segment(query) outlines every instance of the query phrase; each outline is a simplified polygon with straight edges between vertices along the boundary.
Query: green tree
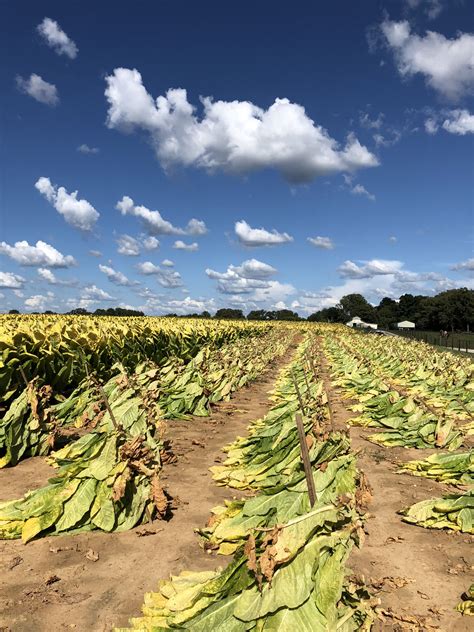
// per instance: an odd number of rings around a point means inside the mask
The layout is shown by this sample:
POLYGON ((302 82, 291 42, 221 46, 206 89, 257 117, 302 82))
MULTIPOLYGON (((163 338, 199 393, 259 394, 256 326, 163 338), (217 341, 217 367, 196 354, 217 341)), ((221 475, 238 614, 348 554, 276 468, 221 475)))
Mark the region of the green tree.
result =
POLYGON ((345 296, 341 298, 340 302, 347 318, 346 321, 356 316, 358 316, 364 321, 373 323, 376 322, 376 309, 360 294, 354 293, 345 296))
POLYGON ((439 294, 432 299, 435 313, 441 327, 452 331, 459 330, 473 329, 474 325, 474 291, 466 288, 448 290, 439 294))
POLYGON ((268 319, 268 315, 267 311, 262 309, 262 310, 251 310, 247 316, 247 320, 266 320, 268 319))
POLYGON ((246 319, 241 309, 222 308, 216 311, 215 318, 218 319, 246 319))

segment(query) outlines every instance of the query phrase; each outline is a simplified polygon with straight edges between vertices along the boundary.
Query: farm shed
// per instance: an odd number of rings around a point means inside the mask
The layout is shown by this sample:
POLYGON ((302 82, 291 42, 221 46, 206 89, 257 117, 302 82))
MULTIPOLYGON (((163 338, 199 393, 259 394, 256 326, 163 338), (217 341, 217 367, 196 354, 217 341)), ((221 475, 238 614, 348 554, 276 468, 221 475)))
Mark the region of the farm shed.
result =
POLYGON ((414 329, 416 324, 410 321, 402 321, 398 323, 397 324, 397 328, 400 329, 414 329))
POLYGON ((347 326, 355 328, 368 328, 377 329, 377 324, 364 322, 360 317, 356 316, 357 317, 353 317, 350 321, 346 323, 347 326))

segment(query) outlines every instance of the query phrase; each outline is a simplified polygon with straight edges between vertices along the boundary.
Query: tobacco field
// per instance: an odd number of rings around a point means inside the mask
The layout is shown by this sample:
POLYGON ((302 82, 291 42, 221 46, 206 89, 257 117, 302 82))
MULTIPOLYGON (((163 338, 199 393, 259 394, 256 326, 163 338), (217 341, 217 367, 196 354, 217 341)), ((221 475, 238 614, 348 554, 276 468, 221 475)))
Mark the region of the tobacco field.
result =
MULTIPOLYGON (((397 337, 385 338, 353 330, 344 325, 72 316, 0 316, 0 553, 21 561, 28 550, 30 570, 55 554, 58 561, 41 590, 29 587, 25 564, 19 562, 5 572, 1 585, 12 592, 0 630, 46 629, 46 618, 78 629, 154 632, 169 630, 244 632, 411 630, 468 630, 474 613, 472 566, 467 560, 474 533, 474 365, 469 358, 434 350, 424 343, 397 337), (442 606, 427 603, 415 579, 398 577, 387 556, 377 578, 367 574, 360 557, 370 565, 378 519, 395 526, 404 536, 382 535, 392 541, 423 540, 429 558, 431 546, 454 548, 446 581, 464 585, 442 606), (90 606, 86 596, 65 619, 60 600, 76 603, 62 587, 62 551, 72 558, 82 545, 106 548, 111 541, 124 557, 116 584, 129 582, 134 606, 124 605, 119 597, 90 606), (376 483, 381 475, 403 488, 400 503, 384 506, 389 496, 376 483), (183 516, 194 503, 206 520, 183 527, 183 516), (94 629, 78 612, 89 609, 100 624, 94 629), (14 574, 23 570, 24 596, 20 600, 14 574), (134 561, 138 540, 145 563, 140 571, 134 561), (387 599, 387 583, 403 596, 387 599), (21 471, 33 477, 21 487, 21 471), (190 486, 186 474, 194 462, 190 486), (42 467, 48 477, 33 476, 42 467), (140 583, 128 578, 139 573, 140 583)), ((114 578, 97 551, 88 548, 87 558, 98 576, 76 574, 74 587, 81 593, 107 580, 112 595, 114 578)), ((436 575, 437 590, 443 592, 443 582, 436 575)))

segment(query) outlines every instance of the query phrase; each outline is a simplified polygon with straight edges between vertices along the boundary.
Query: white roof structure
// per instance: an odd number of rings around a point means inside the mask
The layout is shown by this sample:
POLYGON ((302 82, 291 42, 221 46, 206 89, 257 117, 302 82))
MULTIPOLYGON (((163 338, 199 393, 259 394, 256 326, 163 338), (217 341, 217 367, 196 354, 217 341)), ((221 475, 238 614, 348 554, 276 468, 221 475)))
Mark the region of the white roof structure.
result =
POLYGON ((347 326, 352 327, 368 328, 377 329, 377 324, 364 322, 360 317, 356 316, 346 323, 347 326))
POLYGON ((398 323, 397 322, 397 327, 400 328, 415 328, 415 323, 414 323, 410 321, 402 321, 398 323))

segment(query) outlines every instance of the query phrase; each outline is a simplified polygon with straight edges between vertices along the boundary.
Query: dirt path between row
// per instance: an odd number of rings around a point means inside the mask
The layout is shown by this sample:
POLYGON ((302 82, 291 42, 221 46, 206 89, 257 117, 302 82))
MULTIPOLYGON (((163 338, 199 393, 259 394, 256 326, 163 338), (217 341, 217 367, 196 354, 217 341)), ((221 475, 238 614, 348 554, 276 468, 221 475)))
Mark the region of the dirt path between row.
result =
MULTIPOLYGON (((366 475, 373 491, 373 499, 369 507, 370 518, 366 522, 366 539, 361 549, 354 549, 348 564, 354 573, 383 586, 380 592, 381 606, 403 616, 416 616, 421 622, 411 627, 406 623, 396 623, 388 618, 385 623, 376 623, 375 631, 409 630, 453 632, 472 632, 472 618, 464 616, 454 610, 462 595, 474 580, 472 552, 474 537, 446 530, 431 530, 404 523, 396 511, 416 502, 448 493, 454 488, 437 482, 407 474, 397 474, 397 463, 413 459, 422 459, 435 451, 398 448, 384 448, 370 442, 365 438, 375 430, 351 426, 349 431, 353 450, 358 453, 358 466, 366 475)), ((323 377, 336 428, 346 428, 348 420, 356 414, 348 410, 349 400, 344 399, 341 391, 332 387, 327 363, 323 359, 323 377)))
MULTIPOLYGON (((227 563, 226 558, 207 555, 199 546, 194 529, 205 524, 213 507, 234 495, 236 491, 215 485, 208 468, 224 457, 222 447, 246 432, 249 423, 265 415, 270 406, 268 397, 280 369, 292 360, 296 346, 296 339, 285 356, 273 362, 265 374, 250 385, 237 392, 229 402, 217 405, 210 417, 169 422, 167 436, 178 459, 175 464, 164 466, 161 478, 166 489, 178 503, 169 522, 157 521, 124 533, 111 534, 96 532, 66 536, 42 538, 25 546, 19 541, 0 541, 0 632, 47 632, 65 630, 80 632, 109 632, 115 626, 126 626, 130 617, 139 615, 145 592, 155 590, 158 580, 185 569, 194 570, 214 569, 227 563)), ((8 470, 0 470, 0 499, 18 498, 27 491, 45 483, 52 472, 42 458, 31 458, 8 470)))

